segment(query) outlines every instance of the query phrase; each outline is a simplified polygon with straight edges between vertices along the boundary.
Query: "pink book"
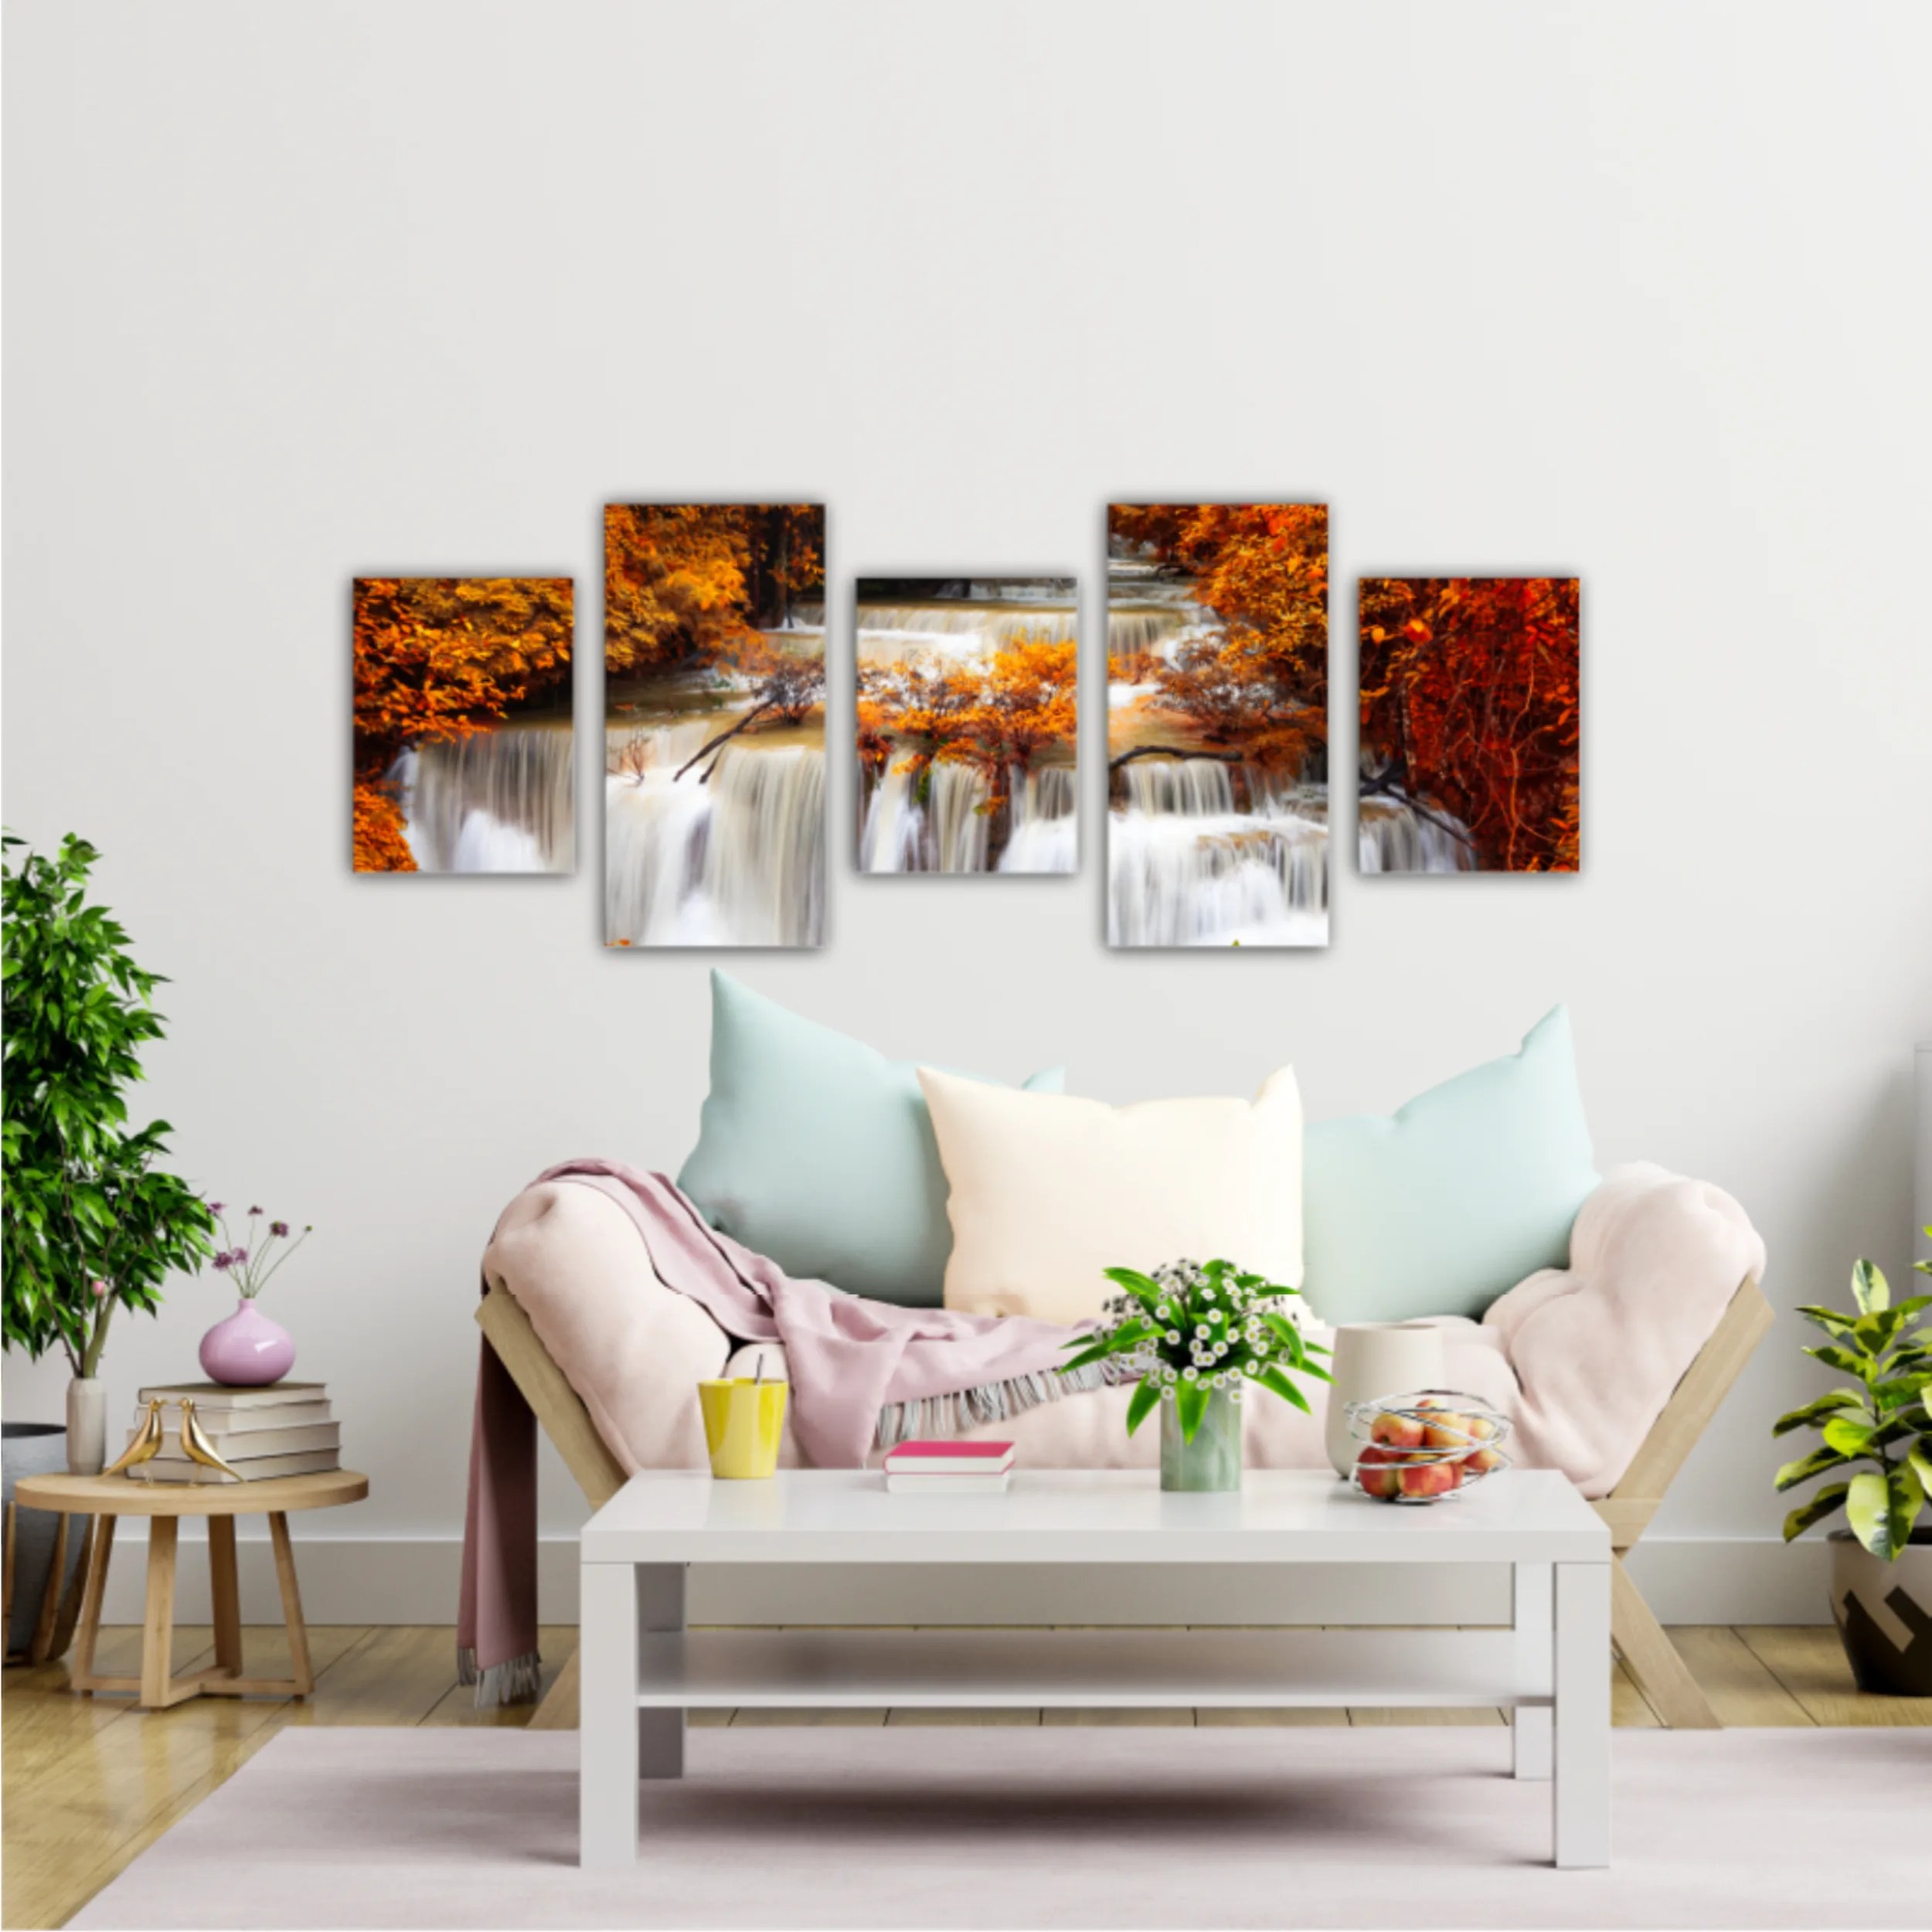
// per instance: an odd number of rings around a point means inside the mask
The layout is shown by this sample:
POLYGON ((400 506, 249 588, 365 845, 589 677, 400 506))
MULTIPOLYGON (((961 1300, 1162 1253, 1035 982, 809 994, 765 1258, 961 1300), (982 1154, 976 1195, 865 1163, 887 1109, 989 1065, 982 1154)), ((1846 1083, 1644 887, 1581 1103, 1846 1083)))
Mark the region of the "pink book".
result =
POLYGON ((1012 1442, 948 1440, 916 1440, 899 1444, 886 1455, 883 1466, 888 1472, 981 1474, 1011 1468, 1015 1452, 1012 1442))

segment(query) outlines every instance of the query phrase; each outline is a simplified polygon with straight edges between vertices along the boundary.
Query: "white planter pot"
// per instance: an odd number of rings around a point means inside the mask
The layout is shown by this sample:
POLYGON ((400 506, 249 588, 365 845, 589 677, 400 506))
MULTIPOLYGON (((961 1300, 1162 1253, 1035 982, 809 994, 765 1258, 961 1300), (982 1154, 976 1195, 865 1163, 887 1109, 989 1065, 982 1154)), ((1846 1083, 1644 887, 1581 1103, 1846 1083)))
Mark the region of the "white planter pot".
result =
POLYGON ((98 1475, 105 1465, 107 1396, 105 1384, 98 1378, 77 1378, 70 1383, 66 1395, 66 1433, 67 1465, 70 1473, 80 1475, 98 1475))
POLYGON ((1425 1322, 1349 1324, 1336 1330, 1325 1430, 1325 1447, 1338 1475, 1349 1476, 1361 1446, 1350 1434, 1347 1410, 1352 1402, 1440 1387, 1445 1375, 1444 1342, 1440 1328, 1425 1322))

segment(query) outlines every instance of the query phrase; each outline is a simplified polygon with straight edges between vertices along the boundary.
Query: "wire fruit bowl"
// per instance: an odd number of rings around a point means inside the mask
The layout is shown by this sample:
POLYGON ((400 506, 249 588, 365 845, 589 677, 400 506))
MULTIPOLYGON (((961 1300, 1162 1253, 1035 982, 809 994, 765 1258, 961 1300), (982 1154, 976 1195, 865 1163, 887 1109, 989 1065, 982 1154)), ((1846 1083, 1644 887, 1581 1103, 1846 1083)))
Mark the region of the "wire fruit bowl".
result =
POLYGON ((1349 1480, 1362 1493, 1376 1500, 1420 1505, 1458 1497, 1485 1477, 1511 1465, 1502 1445, 1513 1427, 1510 1419, 1474 1396, 1458 1391, 1429 1389, 1350 1403, 1345 1410, 1351 1437, 1364 1445, 1357 1455, 1349 1480))

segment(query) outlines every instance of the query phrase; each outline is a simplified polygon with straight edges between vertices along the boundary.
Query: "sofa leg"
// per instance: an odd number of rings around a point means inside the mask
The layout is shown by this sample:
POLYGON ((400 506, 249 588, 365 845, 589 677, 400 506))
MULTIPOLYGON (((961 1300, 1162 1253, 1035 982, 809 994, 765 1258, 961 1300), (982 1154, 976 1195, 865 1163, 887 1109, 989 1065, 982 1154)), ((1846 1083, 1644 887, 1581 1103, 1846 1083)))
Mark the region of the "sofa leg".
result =
POLYGON ((1628 1573, 1621 1554, 1612 1561, 1612 1640, 1639 1689, 1666 1726, 1685 1729, 1720 1729, 1722 1723, 1628 1573))
POLYGON ((578 1693, 580 1654, 574 1649, 530 1719, 528 1728, 533 1730, 573 1730, 578 1727, 578 1693))

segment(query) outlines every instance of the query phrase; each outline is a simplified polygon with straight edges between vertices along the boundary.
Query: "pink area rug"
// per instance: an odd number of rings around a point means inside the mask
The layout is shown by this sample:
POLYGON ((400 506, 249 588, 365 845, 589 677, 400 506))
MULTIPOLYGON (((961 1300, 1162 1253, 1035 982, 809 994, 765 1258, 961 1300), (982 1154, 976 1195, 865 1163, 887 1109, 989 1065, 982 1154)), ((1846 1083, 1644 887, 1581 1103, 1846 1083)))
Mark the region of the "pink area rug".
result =
POLYGON ((1614 1865, 1608 1872, 1559 1872, 1549 1866, 1549 1787, 1510 1780, 1505 1730, 895 1728, 694 1730, 684 1783, 641 1786, 643 1845, 634 1870, 580 1872, 576 1859, 576 1734, 489 1730, 287 1729, 71 1921, 87 1927, 1915 1927, 1931 1925, 1932 1730, 1616 1733, 1614 1865))

